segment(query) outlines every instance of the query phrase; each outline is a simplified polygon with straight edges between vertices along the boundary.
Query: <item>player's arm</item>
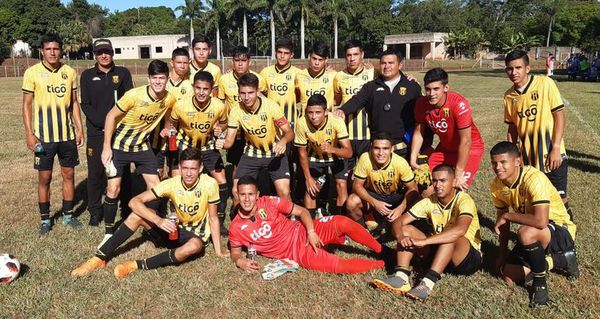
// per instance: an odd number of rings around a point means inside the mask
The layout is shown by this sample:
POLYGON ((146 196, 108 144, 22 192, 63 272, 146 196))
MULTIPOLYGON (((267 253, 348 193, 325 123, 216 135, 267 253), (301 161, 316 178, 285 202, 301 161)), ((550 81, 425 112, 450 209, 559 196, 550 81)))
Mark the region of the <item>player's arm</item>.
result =
POLYGON ((411 141, 410 164, 413 169, 422 170, 421 166, 417 162, 418 156, 420 152, 421 146, 422 148, 424 138, 423 137, 425 130, 425 126, 421 123, 416 123, 415 127, 411 141))
POLYGON ((533 214, 526 213, 524 214, 512 212, 506 212, 500 217, 504 219, 508 222, 513 222, 522 225, 533 227, 541 230, 547 227, 549 222, 549 207, 550 209, 549 201, 541 202, 537 204, 535 202, 532 207, 533 207, 533 214))
POLYGON ((77 147, 82 147, 84 144, 84 140, 85 140, 84 136, 80 105, 77 97, 76 90, 73 90, 71 94, 71 103, 73 115, 73 119, 76 130, 76 135, 77 147))
POLYGON ((508 125, 507 132, 507 138, 506 136, 507 141, 508 141, 515 144, 518 142, 518 135, 517 128, 513 123, 509 123, 508 125))
POLYGON ((155 192, 151 190, 147 190, 131 199, 129 205, 133 213, 137 215, 144 220, 149 222, 155 225, 161 229, 169 233, 173 232, 177 230, 177 225, 168 219, 162 218, 156 214, 156 212, 146 206, 146 203, 159 199, 155 192))
POLYGON ((305 178, 306 190, 311 196, 315 197, 319 193, 319 189, 316 182, 310 173, 310 169, 309 164, 307 146, 297 146, 298 153, 299 159, 299 163, 305 178))
POLYGON ((400 235, 397 241, 399 245, 405 248, 414 247, 413 239, 409 236, 405 236, 401 234, 403 234, 403 227, 412 223, 416 218, 408 212, 403 214, 397 219, 393 223, 394 232, 400 235))
POLYGON ((413 178, 413 180, 407 183, 404 183, 405 190, 405 194, 401 203, 394 209, 392 211, 390 215, 388 215, 388 219, 391 223, 400 216, 418 200, 420 195, 419 196, 418 188, 416 183, 413 178))
POLYGON ((453 226, 446 228, 440 233, 430 236, 423 240, 419 241, 415 241, 415 246, 420 247, 431 245, 436 245, 456 242, 459 238, 464 237, 468 230, 473 216, 464 214, 459 216, 456 222, 453 226))
POLYGON ((238 128, 236 128, 228 127, 225 139, 218 139, 215 144, 216 148, 219 149, 227 149, 231 148, 234 143, 238 128))
POLYGON ((256 261, 251 260, 244 257, 242 257, 242 248, 240 247, 231 247, 230 256, 231 259, 236 266, 237 267, 248 272, 251 272, 260 270, 260 267, 256 261))
POLYGON ((366 84, 359 90, 360 91, 344 104, 337 109, 334 113, 336 115, 343 118, 348 115, 356 112, 363 108, 368 102, 370 94, 368 86, 370 85, 366 84))
POLYGON ((458 130, 459 136, 459 141, 458 156, 455 169, 456 174, 456 178, 454 182, 454 186, 464 191, 468 190, 468 186, 464 172, 466 166, 468 161, 472 143, 471 127, 467 127, 458 130))
POLYGON ((550 152, 546 160, 546 166, 551 170, 555 170, 562 164, 561 147, 561 142, 563 138, 564 133, 565 121, 565 116, 564 107, 552 112, 554 123, 552 135, 552 147, 550 152))
POLYGON ((286 145, 294 140, 294 131, 292 130, 290 125, 284 117, 275 120, 275 124, 283 133, 282 138, 275 144, 273 148, 273 152, 277 155, 285 154, 286 149, 286 145))
POLYGON ((320 239, 315 230, 312 218, 308 210, 305 208, 298 205, 293 205, 293 208, 291 212, 291 215, 299 217, 300 220, 306 229, 307 235, 307 244, 311 244, 316 253, 318 248, 324 246, 320 239))
POLYGON ((510 232, 510 222, 506 220, 501 220, 501 216, 502 216, 508 212, 508 209, 497 209, 497 219, 495 227, 495 231, 499 236, 499 247, 498 256, 496 261, 496 265, 498 272, 505 263, 506 256, 507 252, 510 232))
POLYGON ((33 93, 27 93, 23 92, 23 117, 24 127, 26 135, 26 143, 29 150, 34 151, 35 149, 35 145, 40 142, 38 138, 34 134, 32 126, 32 115, 33 97, 33 93))
POLYGON ((366 202, 372 207, 379 213, 385 216, 389 215, 393 211, 390 209, 391 205, 382 201, 380 201, 370 196, 364 185, 366 179, 357 177, 356 172, 355 174, 353 184, 353 192, 361 199, 366 202))
POLYGON ((340 147, 335 147, 332 145, 328 143, 321 144, 321 150, 326 153, 337 156, 338 158, 347 159, 351 158, 352 156, 352 150, 351 145, 349 139, 345 138, 344 139, 338 140, 340 147))
POLYGON ((126 115, 116 104, 108 113, 105 120, 103 148, 101 157, 102 163, 106 166, 112 157, 112 150, 111 143, 113 134, 114 134, 116 123, 126 115))
POLYGON ((221 249, 221 244, 220 223, 217 212, 217 204, 208 204, 209 221, 209 225, 211 232, 211 237, 215 251, 216 255, 220 257, 224 257, 228 256, 227 251, 223 252, 221 249))

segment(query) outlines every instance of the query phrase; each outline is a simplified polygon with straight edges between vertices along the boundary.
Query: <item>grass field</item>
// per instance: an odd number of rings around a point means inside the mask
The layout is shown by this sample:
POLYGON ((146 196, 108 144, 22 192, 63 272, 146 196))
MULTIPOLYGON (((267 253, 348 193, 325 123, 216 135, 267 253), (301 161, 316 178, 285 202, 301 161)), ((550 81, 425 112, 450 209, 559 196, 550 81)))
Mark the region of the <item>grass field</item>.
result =
MULTIPOLYGON (((320 318, 547 318, 600 318, 600 287, 597 283, 600 275, 600 257, 596 249, 600 246, 597 200, 600 196, 600 111, 597 102, 600 97, 600 83, 559 82, 558 86, 568 103, 567 114, 566 144, 570 155, 569 191, 578 229, 577 245, 582 276, 574 283, 562 276, 553 273, 549 278, 549 289, 556 306, 531 310, 528 306, 527 292, 519 287, 508 287, 498 278, 491 275, 489 266, 493 264, 497 239, 492 230, 495 214, 487 189, 493 174, 486 155, 471 191, 476 201, 481 217, 485 268, 471 277, 445 276, 436 286, 433 296, 424 304, 370 288, 368 282, 373 278, 385 275, 383 270, 360 275, 332 275, 302 270, 270 282, 262 281, 259 274, 245 274, 236 269, 229 260, 216 257, 211 246, 204 257, 178 266, 149 271, 140 271, 119 282, 111 274, 115 265, 125 260, 147 257, 159 251, 151 244, 134 240, 126 245, 106 269, 85 278, 74 279, 69 276, 70 270, 90 256, 103 234, 103 229, 86 227, 74 231, 58 224, 44 240, 37 237, 39 218, 36 200, 36 174, 32 167, 32 156, 25 146, 21 115, 21 79, 0 79, 0 100, 4 101, 0 114, 4 124, 0 130, 0 198, 0 252, 10 252, 28 266, 27 272, 12 284, 0 286, 0 318, 58 317, 63 318, 86 317, 146 317, 268 318, 275 317, 320 318)), ((487 150, 505 136, 505 127, 502 123, 502 94, 510 84, 503 74, 496 72, 465 71, 451 73, 451 87, 471 100, 476 123, 483 135, 487 150)), ((86 225, 89 216, 82 202, 85 194, 85 157, 82 149, 80 154, 82 161, 76 172, 78 211, 83 213, 81 219, 86 225)), ((53 212, 60 208, 60 178, 56 170, 52 196, 53 212)), ((344 256, 357 256, 366 254, 364 249, 349 248, 336 252, 344 256)))

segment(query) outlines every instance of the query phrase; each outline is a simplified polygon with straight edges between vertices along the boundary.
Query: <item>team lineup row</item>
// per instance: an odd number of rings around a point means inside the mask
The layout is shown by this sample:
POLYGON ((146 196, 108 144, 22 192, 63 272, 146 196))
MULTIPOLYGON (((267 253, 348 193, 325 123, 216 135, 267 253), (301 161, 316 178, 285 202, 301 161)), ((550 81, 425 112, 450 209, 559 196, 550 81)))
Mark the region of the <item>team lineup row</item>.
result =
MULTIPOLYGON (((90 225, 98 225, 103 217, 106 233, 94 257, 71 272, 78 277, 105 266, 115 250, 142 225, 148 238, 163 242, 169 250, 147 259, 125 262, 114 269, 119 279, 138 269, 150 269, 180 262, 202 251, 211 238, 218 256, 230 256, 238 268, 250 271, 260 269, 255 261, 242 257, 242 247, 250 247, 268 258, 291 258, 305 268, 338 273, 354 273, 384 267, 384 260, 342 259, 321 249, 322 244, 344 243, 346 236, 368 247, 397 265, 394 275, 372 281, 376 287, 425 300, 445 269, 468 275, 481 268, 479 225, 475 204, 467 192, 484 154, 484 143, 472 119, 469 101, 449 88, 447 72, 438 68, 427 71, 424 81, 426 96, 421 96, 421 85, 401 72, 403 56, 390 50, 381 54, 378 77, 364 62, 360 41, 349 41, 346 47, 346 68, 338 73, 327 68, 327 47, 317 42, 311 50, 306 71, 291 66, 293 47, 289 39, 276 42, 277 63, 258 73, 249 70, 250 53, 242 46, 233 53, 232 70, 222 75, 218 67, 208 61, 211 48, 209 40, 197 37, 192 43, 193 62, 185 49, 174 49, 170 66, 154 59, 148 67, 149 84, 135 88, 128 70, 114 66, 112 43, 104 38, 93 43, 97 65, 81 74, 81 107, 86 115, 90 225), (114 224, 122 186, 127 186, 131 162, 149 189, 133 198, 120 200, 133 211, 117 229, 114 224), (325 175, 335 180, 336 202, 329 216, 313 220, 325 175), (417 286, 410 286, 410 265, 413 255, 425 256, 428 250, 432 258, 431 268, 417 286), (395 252, 377 242, 367 230, 370 219, 390 228, 398 243, 395 252), (227 161, 233 164, 232 211, 229 231, 224 226, 229 191, 220 150, 227 150, 227 161), (267 170, 278 196, 260 198, 256 179, 261 170, 267 170), (162 197, 169 199, 178 221, 159 216, 162 197), (291 203, 290 178, 295 190, 300 190, 303 206, 291 203), (221 237, 229 235, 230 252, 221 250, 221 237), (106 195, 101 205, 105 166, 107 175, 106 195), (433 133, 441 140, 435 148, 430 147, 433 133), (170 178, 160 181, 166 165, 170 178), (287 215, 297 216, 301 221, 286 219, 287 215)), ((566 196, 567 164, 563 141, 564 109, 557 88, 550 78, 531 75, 526 52, 514 51, 506 57, 506 71, 513 84, 504 97, 508 142, 500 142, 490 152, 496 177, 490 189, 498 214, 495 231, 500 235, 499 267, 506 282, 522 282, 528 277, 533 277, 531 306, 549 303, 545 277, 550 269, 565 270, 571 277, 579 276, 574 244, 575 232, 566 196), (507 254, 509 223, 520 224, 517 247, 507 254)), ((28 147, 35 152, 35 167, 39 173, 38 197, 42 221, 39 234, 46 235, 52 228, 48 195, 54 157, 58 155, 63 177, 63 224, 81 226, 73 216, 73 169, 79 162, 76 149, 84 143, 82 123, 76 91, 78 87, 74 70, 60 63, 61 40, 51 36, 42 40, 43 61, 27 70, 23 82, 23 111, 28 147)))

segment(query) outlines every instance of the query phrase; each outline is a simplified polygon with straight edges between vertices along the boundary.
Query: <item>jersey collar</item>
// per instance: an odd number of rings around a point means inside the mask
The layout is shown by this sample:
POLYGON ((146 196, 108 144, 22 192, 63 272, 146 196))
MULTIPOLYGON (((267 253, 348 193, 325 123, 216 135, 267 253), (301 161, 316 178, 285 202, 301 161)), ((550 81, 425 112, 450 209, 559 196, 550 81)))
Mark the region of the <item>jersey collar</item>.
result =
POLYGON ((52 69, 48 66, 42 61, 41 63, 47 71, 51 72, 52 73, 56 73, 62 68, 63 64, 61 63, 59 63, 59 65, 56 69, 52 69))
POLYGON ((209 62, 210 61, 207 61, 205 66, 203 67, 196 66, 195 61, 196 60, 194 60, 190 62, 191 67, 195 70, 193 71, 201 71, 203 70, 208 66, 209 62))
POLYGON ((517 178, 511 185, 506 185, 511 189, 515 189, 520 185, 523 173, 524 168, 522 167, 520 167, 519 170, 519 174, 517 178))
POLYGON ((530 79, 528 83, 523 90, 523 92, 520 92, 517 88, 513 89, 520 95, 526 94, 534 79, 534 75, 530 75, 530 79))
POLYGON ((460 190, 456 190, 455 194, 451 200, 445 205, 442 204, 436 196, 436 199, 437 204, 442 210, 446 210, 453 206, 459 196, 460 192, 460 190))
POLYGON ((313 78, 309 70, 310 69, 306 69, 307 73, 311 78, 316 79, 320 78, 321 77, 325 74, 326 70, 326 66, 321 72, 314 77, 313 78))
POLYGON ((283 69, 279 69, 276 64, 274 67, 276 72, 280 74, 283 73, 284 73, 291 68, 291 63, 288 63, 283 69))
MULTIPOLYGON (((158 102, 162 100, 163 99, 157 99, 153 98, 151 94, 150 93, 150 85, 147 85, 146 87, 146 91, 147 95, 152 102, 158 102)), ((165 98, 168 94, 168 91, 166 95, 165 93, 165 98)), ((163 98, 164 100, 164 97, 163 98)))
POLYGON ((326 126, 328 122, 329 118, 329 116, 325 116, 325 120, 321 125, 321 126, 317 128, 318 127, 313 126, 309 119, 307 117, 306 119, 307 123, 311 126, 310 127, 314 129, 314 131, 319 131, 323 130, 326 126))
POLYGON ((369 154, 370 158, 372 161, 374 168, 374 170, 384 170, 388 168, 391 163, 394 155, 393 151, 390 157, 390 158, 386 164, 381 167, 378 166, 378 165, 373 158, 371 154, 369 154))
POLYGON ((178 87, 187 79, 185 78, 180 79, 180 81, 176 83, 170 78, 169 79, 169 83, 174 87, 178 87))
POLYGON ((192 103, 196 110, 200 111, 198 112, 203 112, 210 106, 212 102, 212 98, 210 98, 208 102, 203 108, 198 105, 196 100, 195 96, 192 96, 192 103))
POLYGON ((97 62, 94 66, 95 70, 96 70, 97 74, 106 74, 113 73, 115 69, 115 64, 113 63, 109 70, 106 73, 102 71, 98 68, 98 64, 97 62))
POLYGON ((353 76, 356 76, 362 73, 365 69, 365 67, 363 63, 354 73, 348 71, 346 68, 345 72, 353 76))
POLYGON ((258 100, 259 105, 255 111, 249 111, 244 108, 246 107, 240 106, 245 112, 250 114, 253 115, 257 114, 260 110, 262 106, 262 99, 259 95, 258 100))
POLYGON ((186 186, 183 180, 183 177, 180 177, 180 181, 185 191, 190 191, 196 188, 197 185, 199 184, 202 174, 200 174, 197 179, 193 186, 189 187, 186 186))

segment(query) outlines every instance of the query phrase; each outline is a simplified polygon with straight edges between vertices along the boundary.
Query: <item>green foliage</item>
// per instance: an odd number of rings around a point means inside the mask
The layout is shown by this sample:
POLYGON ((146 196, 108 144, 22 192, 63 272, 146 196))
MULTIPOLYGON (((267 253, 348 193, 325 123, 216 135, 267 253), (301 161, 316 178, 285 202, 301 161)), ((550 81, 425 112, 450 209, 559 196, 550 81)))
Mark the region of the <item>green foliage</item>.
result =
POLYGON ((87 30, 87 25, 79 20, 62 20, 58 27, 53 31, 60 36, 63 42, 63 50, 66 54, 79 52, 83 48, 91 46, 92 38, 89 34, 87 30))
MULTIPOLYGON (((47 0, 43 1, 31 0, 2 0, 0 3, 0 8, 9 9, 16 19, 7 21, 11 26, 13 40, 20 39, 28 43, 35 48, 39 47, 39 40, 42 35, 55 28, 61 20, 67 16, 67 12, 65 8, 59 0, 47 0)), ((0 25, 5 23, 3 20, 0 25)))
POLYGON ((600 52, 600 15, 597 15, 589 21, 583 30, 582 33, 583 36, 579 38, 579 47, 585 52, 592 53, 596 52, 600 52))
POLYGON ((477 52, 482 49, 490 46, 490 42, 486 40, 483 31, 477 28, 465 29, 457 32, 451 31, 445 39, 446 51, 452 56, 456 58, 469 57, 474 57, 477 52))
POLYGON ((175 15, 172 9, 164 6, 158 7, 143 7, 126 10, 122 12, 116 12, 108 16, 105 21, 105 28, 102 35, 108 37, 113 36, 151 35, 162 34, 169 34, 186 33, 187 29, 178 25, 175 15))
POLYGON ((541 44, 542 37, 538 35, 526 35, 522 32, 518 31, 514 31, 514 29, 510 28, 505 28, 500 34, 499 45, 498 49, 499 49, 501 53, 507 53, 511 51, 519 49, 523 50, 528 51, 531 47, 540 46, 541 44))

